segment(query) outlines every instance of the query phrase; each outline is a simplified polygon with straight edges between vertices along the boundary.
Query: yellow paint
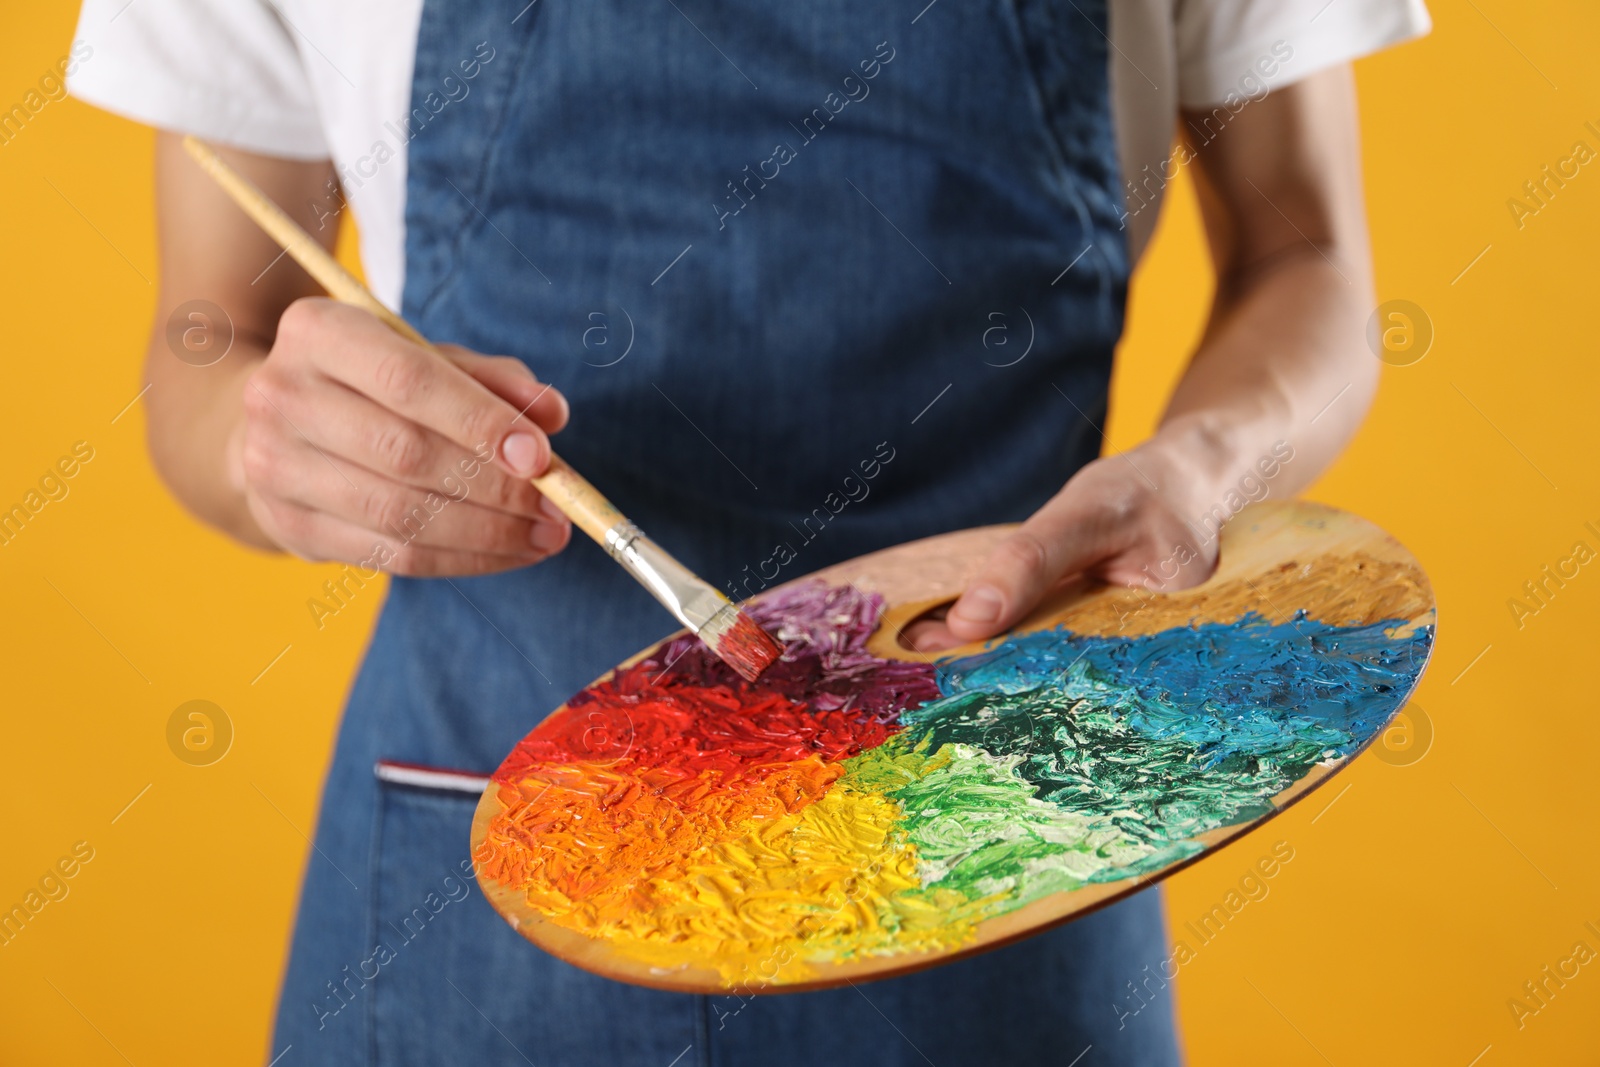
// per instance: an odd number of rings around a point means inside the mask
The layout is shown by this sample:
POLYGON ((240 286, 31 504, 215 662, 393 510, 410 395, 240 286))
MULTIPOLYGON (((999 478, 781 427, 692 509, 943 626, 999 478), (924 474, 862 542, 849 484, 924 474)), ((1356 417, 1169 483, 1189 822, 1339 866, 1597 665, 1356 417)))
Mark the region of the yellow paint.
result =
POLYGON ((1250 612, 1276 623, 1287 622, 1294 610, 1304 609, 1310 618, 1335 625, 1362 625, 1392 619, 1410 619, 1427 610, 1431 603, 1425 578, 1412 564, 1380 560, 1360 551, 1344 555, 1328 555, 1254 575, 1216 583, 1169 595, 1155 596, 1138 589, 1116 591, 1053 617, 1048 622, 1085 634, 1123 633, 1130 636, 1154 633, 1177 626, 1233 622, 1250 612))
POLYGON ((690 856, 677 871, 666 872, 640 889, 635 906, 623 914, 572 924, 575 930, 612 937, 620 951, 661 968, 714 961, 729 984, 744 986, 803 978, 810 955, 832 955, 837 945, 850 944, 865 952, 894 942, 896 949, 950 943, 953 934, 937 921, 926 930, 899 928, 904 918, 890 901, 899 892, 917 887, 915 854, 891 834, 898 806, 881 796, 859 793, 839 783, 820 800, 797 813, 690 856))
MULTIPOLYGON (((1441 605, 1439 644, 1418 696, 1438 734, 1432 753, 1411 768, 1361 758, 1343 776, 1353 787, 1323 818, 1314 800, 1291 810, 1271 830, 1296 846, 1295 862, 1179 975, 1179 1010, 1194 1067, 1258 1060, 1295 1067, 1352 1062, 1469 1062, 1491 1043, 1482 1065, 1574 1063, 1593 1053, 1600 981, 1579 976, 1519 1031, 1504 1002, 1569 953, 1600 896, 1600 851, 1582 848, 1594 825, 1593 755, 1600 747, 1592 696, 1600 581, 1585 571, 1520 630, 1505 603, 1600 521, 1600 466, 1592 460, 1594 253, 1600 245, 1600 184, 1590 165, 1519 231, 1504 205, 1600 118, 1600 10, 1592 4, 1433 0, 1434 37, 1360 64, 1366 169, 1381 298, 1413 299, 1435 319, 1435 349, 1416 366, 1386 369, 1377 407, 1352 449, 1310 495, 1368 517, 1399 537, 1425 564, 1441 605), (1452 787, 1454 782, 1561 887, 1554 891, 1452 787)), ((15 545, 0 548, 0 637, 6 681, 0 905, 16 901, 79 839, 96 855, 0 958, 0 1061, 117 1067, 134 1064, 264 1063, 274 996, 337 713, 381 596, 373 585, 317 630, 304 606, 339 569, 248 552, 197 526, 163 491, 144 454, 142 405, 109 422, 137 393, 154 291, 121 257, 154 278, 148 132, 70 101, 52 102, 0 155, 0 196, 8 206, 0 280, 8 385, 0 394, 0 500, 15 500, 78 438, 91 441, 97 456, 15 545), (162 730, 173 708, 196 697, 218 702, 237 726, 233 750, 214 767, 185 766, 167 750, 162 730), (114 826, 109 820, 148 784, 152 788, 114 826)), ((1127 448, 1152 426, 1209 304, 1208 260, 1185 176, 1138 278, 1113 390, 1110 448, 1127 448)), ((75 4, 17 4, 0 35, 0 106, 15 103, 70 46, 75 4)), ((1262 852, 1233 847, 1168 882, 1173 929, 1220 902, 1262 852)))
POLYGON ((752 770, 753 784, 711 791, 691 808, 635 786, 632 774, 594 764, 544 766, 501 796, 512 807, 492 820, 479 861, 486 874, 524 890, 530 903, 557 924, 590 936, 605 936, 621 954, 663 969, 714 962, 731 987, 791 981, 808 975, 808 961, 883 951, 915 951, 960 944, 971 938, 979 904, 957 895, 921 892, 915 852, 894 829, 898 805, 866 787, 926 773, 944 762, 890 744, 849 762, 869 765, 859 789, 839 766, 812 760, 752 770), (578 834, 606 850, 569 848, 578 834), (593 857, 581 871, 568 866, 573 854, 593 857), (624 804, 606 802, 621 794, 631 798, 624 804), (559 887, 574 885, 583 891, 569 894, 559 887))

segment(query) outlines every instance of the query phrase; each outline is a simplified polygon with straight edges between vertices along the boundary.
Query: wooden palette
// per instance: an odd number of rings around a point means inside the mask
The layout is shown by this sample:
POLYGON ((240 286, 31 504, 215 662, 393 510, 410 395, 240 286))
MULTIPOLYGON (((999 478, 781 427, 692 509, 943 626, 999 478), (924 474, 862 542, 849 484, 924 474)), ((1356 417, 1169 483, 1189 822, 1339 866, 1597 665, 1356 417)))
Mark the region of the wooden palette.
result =
MULTIPOLYGON (((786 993, 892 976, 1003 945, 1125 897, 1241 836, 1318 787, 1381 733, 1415 687, 1431 650, 1436 608, 1426 576, 1402 545, 1363 519, 1324 506, 1288 500, 1253 505, 1223 529, 1217 573, 1202 586, 1169 595, 1080 585, 1063 589, 1005 638, 938 653, 940 693, 884 723, 849 705, 802 711, 871 735, 872 741, 782 763, 754 758, 748 773, 771 783, 705 815, 704 784, 730 781, 722 772, 645 769, 654 756, 644 730, 618 747, 615 724, 601 717, 595 750, 571 755, 578 719, 598 708, 661 707, 715 732, 723 727, 701 659, 691 696, 659 696, 685 670, 648 649, 619 666, 535 728, 497 773, 478 804, 471 837, 480 882, 495 909, 535 945, 578 966, 618 980, 684 992, 786 993), (1020 811, 1043 822, 1027 864, 1004 866, 1017 820, 906 829, 918 814, 866 785, 886 766, 920 789, 960 765, 1011 777, 1008 787, 1036 794, 1020 811), (1116 767, 1136 784, 1104 801, 1096 769, 1157 749, 1172 772, 1116 767), (1098 722, 1118 751, 1044 751, 1080 720, 1098 722), (971 727, 1016 722, 1017 706, 1029 720, 1024 741, 990 744, 971 727), (1079 654, 1047 682, 1017 683, 1034 658, 1079 654), (1252 675, 1289 707, 1241 699, 1236 719, 1223 697, 1252 685, 1252 675), (1256 758, 1231 739, 1253 723, 1270 734, 1270 758, 1256 758), (842 880, 830 865, 859 848, 881 857, 842 880), (1219 663, 1215 693, 1171 667, 1219 663), (1060 768, 1071 757, 1074 778, 1020 781, 1036 768, 1060 768), (1309 674, 1269 678, 1275 663, 1312 663, 1309 674), (1000 875, 957 874, 993 854, 1000 875), (957 825, 992 826, 965 843, 947 832, 957 825), (1025 701, 1059 697, 1067 710, 1032 711, 1025 701), (1270 665, 1254 672, 1237 668, 1231 649, 1270 665), (1115 807, 1157 794, 1143 818, 1115 807), (594 865, 601 855, 628 858, 618 870, 594 865)), ((827 586, 847 597, 881 595, 884 614, 864 646, 882 672, 931 660, 900 645, 897 634, 928 609, 950 602, 1009 527, 987 527, 935 537, 860 557, 772 589, 752 602, 754 610, 827 586)), ((747 706, 795 707, 761 689, 785 685, 776 667, 740 697, 747 706)), ((967 818, 959 792, 939 818, 967 818)), ((840 740, 837 731, 810 741, 819 750, 840 740)), ((686 663, 695 654, 682 639, 673 647, 686 663)))

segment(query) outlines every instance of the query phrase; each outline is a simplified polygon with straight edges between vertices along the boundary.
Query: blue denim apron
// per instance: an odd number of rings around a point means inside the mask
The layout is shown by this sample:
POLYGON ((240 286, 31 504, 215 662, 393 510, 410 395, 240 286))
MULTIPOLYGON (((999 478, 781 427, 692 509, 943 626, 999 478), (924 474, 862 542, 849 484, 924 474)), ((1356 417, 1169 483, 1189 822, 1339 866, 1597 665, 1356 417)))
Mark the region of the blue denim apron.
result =
MULTIPOLYGON (((689 567, 740 596, 871 550, 945 531, 1027 517, 1098 451, 1113 346, 1120 332, 1127 274, 1108 100, 1104 0, 912 0, 909 4, 813 3, 426 0, 419 32, 407 179, 405 316, 430 338, 518 356, 571 400, 572 420, 556 447, 689 567)), ((273 1050, 288 1064, 786 1065, 1059 1063, 1159 1065, 1178 1061, 1167 983, 1150 981, 1165 954, 1158 894, 1150 893, 1003 950, 896 980, 822 992, 747 1000, 662 993, 593 977, 528 945, 490 909, 466 871, 474 792, 374 778, 382 760, 487 773, 541 717, 609 667, 674 628, 672 620, 595 546, 580 538, 553 562, 476 580, 395 580, 345 713, 304 888, 273 1050)))

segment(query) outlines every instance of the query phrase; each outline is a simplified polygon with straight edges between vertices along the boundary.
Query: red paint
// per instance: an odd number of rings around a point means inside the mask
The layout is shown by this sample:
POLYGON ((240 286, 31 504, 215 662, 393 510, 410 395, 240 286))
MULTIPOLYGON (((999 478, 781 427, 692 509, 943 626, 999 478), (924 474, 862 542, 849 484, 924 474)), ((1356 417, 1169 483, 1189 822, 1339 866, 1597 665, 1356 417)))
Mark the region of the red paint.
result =
POLYGON ((778 627, 784 651, 756 683, 742 681, 696 637, 683 636, 663 644, 645 659, 582 691, 522 741, 494 775, 498 782, 519 782, 536 766, 567 763, 610 764, 619 770, 670 769, 673 775, 714 772, 722 788, 752 766, 817 756, 830 764, 880 744, 898 730, 898 711, 939 698, 934 669, 929 664, 879 659, 864 648, 882 609, 882 597, 816 583, 780 593, 750 607, 750 626, 764 636, 778 627))
POLYGON ((778 657, 783 650, 776 641, 744 612, 740 610, 733 624, 717 643, 714 649, 717 655, 747 682, 754 682, 778 657))
POLYGON ((642 662, 585 691, 583 701, 564 708, 518 745, 495 775, 501 781, 517 781, 534 764, 622 760, 634 768, 666 768, 692 775, 714 770, 730 777, 755 765, 818 756, 830 764, 882 743, 896 728, 889 722, 853 709, 815 710, 778 692, 681 683, 670 677, 660 680, 659 666, 642 662))
POLYGON ((704 850, 736 840, 757 825, 774 826, 822 798, 844 771, 842 761, 885 741, 899 729, 898 711, 938 698, 934 669, 927 664, 878 659, 864 647, 882 611, 882 598, 816 583, 770 596, 750 609, 752 629, 771 628, 783 642, 782 652, 755 682, 745 681, 698 639, 687 635, 664 643, 639 662, 578 694, 519 743, 494 775, 503 805, 475 857, 487 876, 523 890, 530 905, 586 930, 656 912, 660 885, 678 885, 704 850))

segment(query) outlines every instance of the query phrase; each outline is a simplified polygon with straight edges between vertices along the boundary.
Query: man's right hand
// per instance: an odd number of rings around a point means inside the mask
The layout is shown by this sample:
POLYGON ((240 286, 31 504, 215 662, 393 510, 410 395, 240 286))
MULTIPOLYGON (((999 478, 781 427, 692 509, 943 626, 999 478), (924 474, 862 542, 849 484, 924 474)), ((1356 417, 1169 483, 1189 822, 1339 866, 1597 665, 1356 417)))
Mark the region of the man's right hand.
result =
POLYGON ((307 559, 344 561, 415 576, 485 574, 535 563, 564 548, 571 536, 570 522, 529 483, 550 463, 549 435, 567 422, 567 401, 514 358, 484 356, 450 345, 433 354, 396 334, 367 312, 321 298, 302 298, 284 311, 268 356, 244 381, 243 418, 228 437, 227 474, 263 534, 286 550, 307 559))

